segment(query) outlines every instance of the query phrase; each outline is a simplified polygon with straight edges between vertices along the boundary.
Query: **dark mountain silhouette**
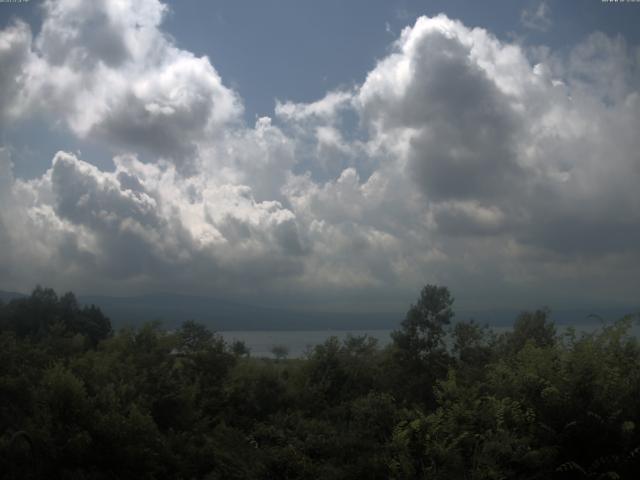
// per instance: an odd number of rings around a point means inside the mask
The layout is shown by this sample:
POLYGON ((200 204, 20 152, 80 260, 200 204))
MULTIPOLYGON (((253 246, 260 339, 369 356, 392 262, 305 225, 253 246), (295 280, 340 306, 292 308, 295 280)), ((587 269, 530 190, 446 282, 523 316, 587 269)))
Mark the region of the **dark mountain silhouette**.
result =
POLYGON ((0 301, 5 302, 5 303, 10 301, 11 300, 25 297, 26 295, 21 293, 4 291, 0 290, 0 301))
POLYGON ((343 313, 316 311, 308 311, 243 304, 230 301, 224 299, 170 294, 154 294, 131 297, 86 296, 79 297, 81 303, 98 305, 116 327, 124 325, 138 325, 151 320, 160 320, 169 328, 176 327, 186 320, 196 320, 217 331, 232 330, 307 330, 330 329, 381 329, 392 328, 397 322, 398 316, 387 313, 343 313))
MULTIPOLYGON (((235 302, 220 298, 170 294, 150 294, 127 297, 92 295, 78 296, 79 303, 87 305, 95 304, 110 318, 115 328, 141 325, 148 321, 159 320, 168 328, 175 328, 187 320, 196 320, 217 331, 234 330, 342 330, 394 329, 407 311, 362 313, 297 310, 284 307, 268 307, 235 302)), ((595 307, 571 309, 552 310, 551 316, 558 325, 599 325, 601 321, 610 322, 629 314, 639 312, 639 307, 595 307)), ((457 310, 453 321, 473 319, 494 326, 510 326, 521 311, 513 309, 488 310, 457 310)), ((0 300, 6 303, 12 299, 24 297, 24 293, 0 291, 0 300)))

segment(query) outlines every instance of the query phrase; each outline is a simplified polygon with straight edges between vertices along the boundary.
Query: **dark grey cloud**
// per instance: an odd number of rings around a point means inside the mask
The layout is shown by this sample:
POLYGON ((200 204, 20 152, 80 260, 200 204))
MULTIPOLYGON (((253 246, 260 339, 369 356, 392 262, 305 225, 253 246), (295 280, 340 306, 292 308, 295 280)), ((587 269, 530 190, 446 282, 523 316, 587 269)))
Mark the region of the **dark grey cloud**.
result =
POLYGON ((488 199, 503 196, 521 187, 519 183, 525 174, 517 160, 517 138, 522 133, 523 121, 513 110, 506 95, 477 63, 470 58, 472 46, 465 39, 437 29, 429 29, 411 46, 411 51, 403 53, 397 61, 389 65, 381 64, 378 69, 386 71, 389 82, 396 75, 404 75, 402 87, 389 94, 393 86, 382 88, 367 96, 363 109, 364 116, 378 127, 390 131, 397 129, 411 129, 415 131, 410 140, 409 163, 412 175, 428 198, 435 201, 453 199, 488 199))
MULTIPOLYGON (((51 229, 46 250, 49 255, 47 262, 53 267, 58 261, 73 265, 77 272, 67 270, 65 275, 80 278, 85 274, 100 275, 106 284, 117 281, 132 284, 154 285, 171 288, 178 284, 201 291, 207 288, 228 290, 243 289, 248 280, 256 287, 273 282, 272 274, 284 278, 301 274, 303 257, 310 252, 300 236, 294 215, 276 202, 256 202, 249 188, 224 185, 216 186, 207 182, 198 184, 177 174, 174 168, 145 165, 133 157, 117 158, 115 172, 105 172, 71 154, 59 152, 53 160, 51 169, 41 178, 26 182, 18 182, 9 177, 5 194, 8 205, 15 204, 28 212, 40 212, 46 216, 46 224, 33 225, 24 215, 9 216, 4 212, 1 219, 7 218, 15 228, 35 232, 40 228, 51 229), (27 195, 33 203, 31 207, 20 204, 22 195, 27 195)), ((5 161, 4 171, 11 172, 5 161)))
POLYGON ((195 141, 201 138, 203 125, 206 125, 213 100, 206 92, 190 105, 186 105, 178 111, 171 106, 153 108, 133 93, 129 92, 106 112, 100 123, 94 125, 88 135, 101 137, 120 146, 124 149, 141 150, 156 157, 175 160, 176 163, 188 170, 192 168, 197 155, 197 147, 195 141))
MULTIPOLYGON (((155 228, 160 224, 156 200, 144 192, 123 189, 119 182, 110 176, 104 174, 91 165, 79 161, 74 156, 59 152, 54 159, 51 176, 52 189, 56 199, 55 208, 58 215, 75 223, 97 229, 106 228, 120 230, 122 222, 129 221, 135 222, 144 227, 155 228)), ((125 173, 125 178, 136 178, 125 173)))
POLYGON ((476 201, 454 201, 450 202, 443 202, 434 207, 434 219, 438 227, 439 231, 448 236, 495 236, 510 230, 514 227, 507 222, 511 221, 506 213, 499 208, 494 206, 486 206, 481 204, 476 201))
POLYGON ((60 152, 54 158, 51 173, 51 186, 54 197, 54 210, 60 218, 67 220, 77 227, 85 229, 96 242, 92 249, 95 260, 107 275, 118 278, 139 274, 152 275, 169 272, 161 267, 176 261, 175 254, 164 242, 169 237, 174 237, 177 233, 172 231, 172 225, 160 216, 160 210, 154 198, 143 192, 124 189, 114 176, 102 172, 70 155, 60 152))

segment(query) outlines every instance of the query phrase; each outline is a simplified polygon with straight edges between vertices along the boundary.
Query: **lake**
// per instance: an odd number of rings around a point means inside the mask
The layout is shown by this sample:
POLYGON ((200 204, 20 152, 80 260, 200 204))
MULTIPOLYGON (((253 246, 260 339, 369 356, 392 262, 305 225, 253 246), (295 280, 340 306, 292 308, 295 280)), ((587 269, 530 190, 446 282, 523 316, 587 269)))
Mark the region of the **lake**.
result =
MULTIPOLYGON (((356 336, 362 336, 367 335, 376 339, 379 347, 383 347, 391 342, 390 335, 393 329, 373 329, 369 330, 328 330, 306 331, 223 331, 219 332, 228 343, 237 340, 243 341, 249 349, 252 357, 274 357, 270 350, 275 346, 285 346, 289 351, 289 358, 300 358, 315 346, 324 343, 330 336, 335 336, 342 341, 349 335, 356 336)), ((596 323, 575 325, 576 332, 592 332, 602 325, 596 323)), ((493 326, 492 329, 495 333, 499 334, 511 329, 511 326, 493 326)), ((636 336, 640 336, 640 325, 636 322, 632 328, 631 333, 636 336)), ((568 325, 556 325, 557 332, 561 334, 568 325)))
POLYGON ((332 330, 310 331, 225 331, 219 332, 228 343, 237 340, 243 341, 249 349, 252 357, 272 357, 271 348, 276 345, 281 345, 289 348, 289 358, 298 358, 303 356, 305 352, 320 344, 324 343, 329 337, 336 336, 341 340, 345 339, 348 335, 357 336, 367 335, 378 340, 378 344, 381 348, 390 342, 391 329, 381 329, 379 330, 332 330))

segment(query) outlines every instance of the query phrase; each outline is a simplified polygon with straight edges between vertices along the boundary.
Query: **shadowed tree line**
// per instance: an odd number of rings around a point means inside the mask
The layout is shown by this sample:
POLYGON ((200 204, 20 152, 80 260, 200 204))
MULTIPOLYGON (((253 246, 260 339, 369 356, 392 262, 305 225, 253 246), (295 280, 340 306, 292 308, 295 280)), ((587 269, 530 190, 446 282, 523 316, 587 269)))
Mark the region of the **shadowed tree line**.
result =
POLYGON ((386 347, 381 349, 371 337, 330 338, 300 359, 286 359, 286 351, 276 360, 252 358, 243 343, 229 344, 202 325, 186 321, 179 330, 167 331, 158 323, 113 332, 109 321, 97 307, 81 307, 71 292, 59 297, 50 289, 37 288, 31 296, 0 304, 0 475, 4 478, 116 479, 121 478, 166 479, 636 479, 640 471, 640 343, 631 333, 633 317, 626 317, 591 333, 557 332, 547 310, 521 313, 510 331, 498 335, 489 328, 472 321, 453 322, 453 300, 447 288, 427 284, 386 347))

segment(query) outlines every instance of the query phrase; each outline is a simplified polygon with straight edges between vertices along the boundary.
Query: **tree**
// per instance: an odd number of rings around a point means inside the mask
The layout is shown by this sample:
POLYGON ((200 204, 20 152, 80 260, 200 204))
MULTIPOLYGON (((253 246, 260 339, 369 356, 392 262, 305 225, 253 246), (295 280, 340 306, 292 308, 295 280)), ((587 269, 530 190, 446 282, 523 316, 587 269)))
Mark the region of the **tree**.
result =
POLYGON ((410 399, 424 402, 433 406, 433 386, 436 380, 445 376, 449 360, 444 341, 446 332, 445 328, 451 321, 454 315, 452 308, 454 300, 447 287, 432 285, 426 285, 422 290, 417 303, 411 306, 405 318, 401 324, 401 330, 392 332, 394 352, 394 358, 398 371, 395 376, 396 380, 401 382, 399 388, 404 389, 410 399))
POLYGON ((418 357, 425 357, 437 350, 444 348, 445 327, 449 324, 454 315, 452 307, 454 300, 447 287, 442 287, 434 285, 426 285, 422 290, 417 303, 411 306, 405 318, 401 324, 402 330, 393 333, 393 340, 398 346, 410 352, 418 357))
POLYGON ((454 327, 452 334, 452 352, 456 359, 460 370, 466 379, 474 382, 483 376, 484 367, 492 358, 492 346, 495 341, 495 337, 487 325, 481 325, 473 320, 457 322, 454 327))
POLYGON ((215 340, 214 334, 203 325, 192 320, 188 320, 183 323, 179 331, 179 335, 182 345, 183 353, 194 353, 203 351, 211 347, 215 340))
POLYGON ((283 345, 275 345, 271 348, 271 352, 278 361, 284 359, 289 355, 289 348, 283 345))
POLYGON ((234 340, 231 345, 231 350, 233 354, 237 357, 250 357, 250 349, 243 340, 234 340))
POLYGON ((100 341, 109 337, 113 334, 110 320, 102 312, 99 308, 93 305, 80 308, 79 304, 74 294, 70 292, 58 297, 54 290, 37 286, 29 297, 12 300, 3 310, 3 315, 0 316, 0 328, 14 331, 20 337, 26 336, 40 339, 54 336, 70 338, 78 334, 87 339, 92 346, 96 346, 100 341))
POLYGON ((549 319, 550 315, 550 311, 547 307, 531 312, 522 312, 515 321, 513 331, 508 333, 505 338, 507 350, 513 353, 520 351, 525 345, 529 341, 538 347, 552 347, 555 343, 556 331, 554 323, 549 319))

